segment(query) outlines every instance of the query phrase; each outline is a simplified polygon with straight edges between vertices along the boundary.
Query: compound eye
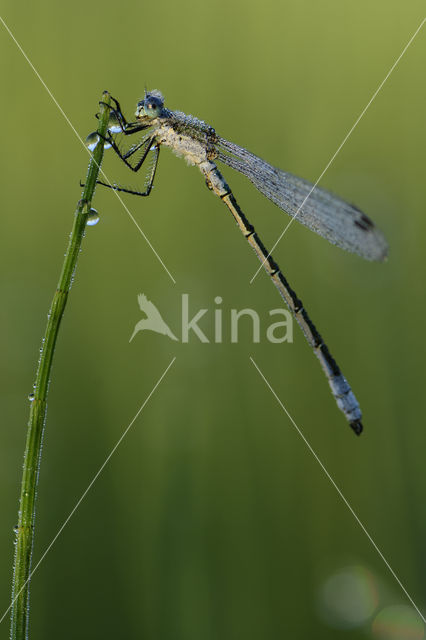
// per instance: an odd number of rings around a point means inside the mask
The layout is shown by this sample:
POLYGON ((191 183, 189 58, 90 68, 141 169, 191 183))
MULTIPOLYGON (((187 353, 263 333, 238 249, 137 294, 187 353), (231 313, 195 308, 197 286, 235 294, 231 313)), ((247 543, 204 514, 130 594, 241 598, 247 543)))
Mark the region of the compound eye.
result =
POLYGON ((160 115, 161 107, 159 103, 156 100, 147 98, 149 99, 145 99, 143 107, 144 109, 145 114, 150 118, 155 118, 159 116, 160 115))

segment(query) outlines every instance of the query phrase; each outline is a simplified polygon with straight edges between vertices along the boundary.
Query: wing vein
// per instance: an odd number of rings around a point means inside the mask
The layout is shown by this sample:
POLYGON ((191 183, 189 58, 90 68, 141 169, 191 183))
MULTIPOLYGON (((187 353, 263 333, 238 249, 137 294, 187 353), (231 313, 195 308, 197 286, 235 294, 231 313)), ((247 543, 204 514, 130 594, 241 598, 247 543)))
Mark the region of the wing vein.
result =
POLYGON ((388 246, 383 234, 367 216, 357 208, 331 193, 317 186, 307 198, 313 186, 310 182, 274 167, 262 159, 243 148, 220 137, 218 145, 218 160, 246 176, 263 195, 296 220, 332 243, 346 250, 357 254, 368 260, 382 261, 386 258, 388 246))

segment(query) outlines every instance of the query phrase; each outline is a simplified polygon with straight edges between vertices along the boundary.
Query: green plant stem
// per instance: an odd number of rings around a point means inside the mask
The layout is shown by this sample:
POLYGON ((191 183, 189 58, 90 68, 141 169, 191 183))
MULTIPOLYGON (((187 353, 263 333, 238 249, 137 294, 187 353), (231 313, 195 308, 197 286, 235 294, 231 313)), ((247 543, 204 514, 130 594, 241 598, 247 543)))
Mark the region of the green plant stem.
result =
MULTIPOLYGON (((34 534, 36 490, 37 485, 44 427, 46 415, 50 375, 54 352, 61 320, 65 310, 68 296, 73 280, 99 171, 103 156, 104 146, 101 140, 95 148, 90 162, 85 186, 82 197, 78 204, 75 214, 74 222, 57 288, 52 301, 38 365, 32 398, 24 458, 21 488, 18 524, 16 528, 16 545, 12 591, 11 640, 23 640, 28 637, 29 603, 29 592, 31 573, 31 562, 34 534)), ((109 112, 109 107, 101 104, 98 133, 106 136, 109 112)), ((101 100, 110 105, 110 95, 105 91, 101 100)))

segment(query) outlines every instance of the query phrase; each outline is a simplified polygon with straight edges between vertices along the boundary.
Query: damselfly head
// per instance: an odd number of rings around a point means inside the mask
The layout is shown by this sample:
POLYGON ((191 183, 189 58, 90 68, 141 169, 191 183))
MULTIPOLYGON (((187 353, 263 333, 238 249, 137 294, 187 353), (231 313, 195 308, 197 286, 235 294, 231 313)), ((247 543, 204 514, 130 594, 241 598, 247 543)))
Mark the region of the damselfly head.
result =
POLYGON ((135 115, 139 118, 147 117, 150 119, 154 119, 160 115, 164 105, 164 99, 161 93, 157 90, 153 90, 145 93, 144 100, 138 102, 136 111, 135 115))

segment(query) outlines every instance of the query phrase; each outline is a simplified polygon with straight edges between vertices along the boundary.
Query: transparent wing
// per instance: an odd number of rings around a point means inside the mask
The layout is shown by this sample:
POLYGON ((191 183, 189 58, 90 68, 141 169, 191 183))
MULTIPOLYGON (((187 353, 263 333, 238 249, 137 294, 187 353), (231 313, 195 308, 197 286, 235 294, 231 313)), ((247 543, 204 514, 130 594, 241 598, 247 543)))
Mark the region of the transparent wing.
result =
POLYGON ((332 243, 344 249, 357 254, 368 260, 382 261, 386 258, 388 246, 383 234, 363 212, 334 195, 317 186, 311 193, 313 185, 305 180, 274 167, 245 149, 220 137, 218 147, 218 159, 222 162, 248 177, 259 191, 292 217, 332 243))

